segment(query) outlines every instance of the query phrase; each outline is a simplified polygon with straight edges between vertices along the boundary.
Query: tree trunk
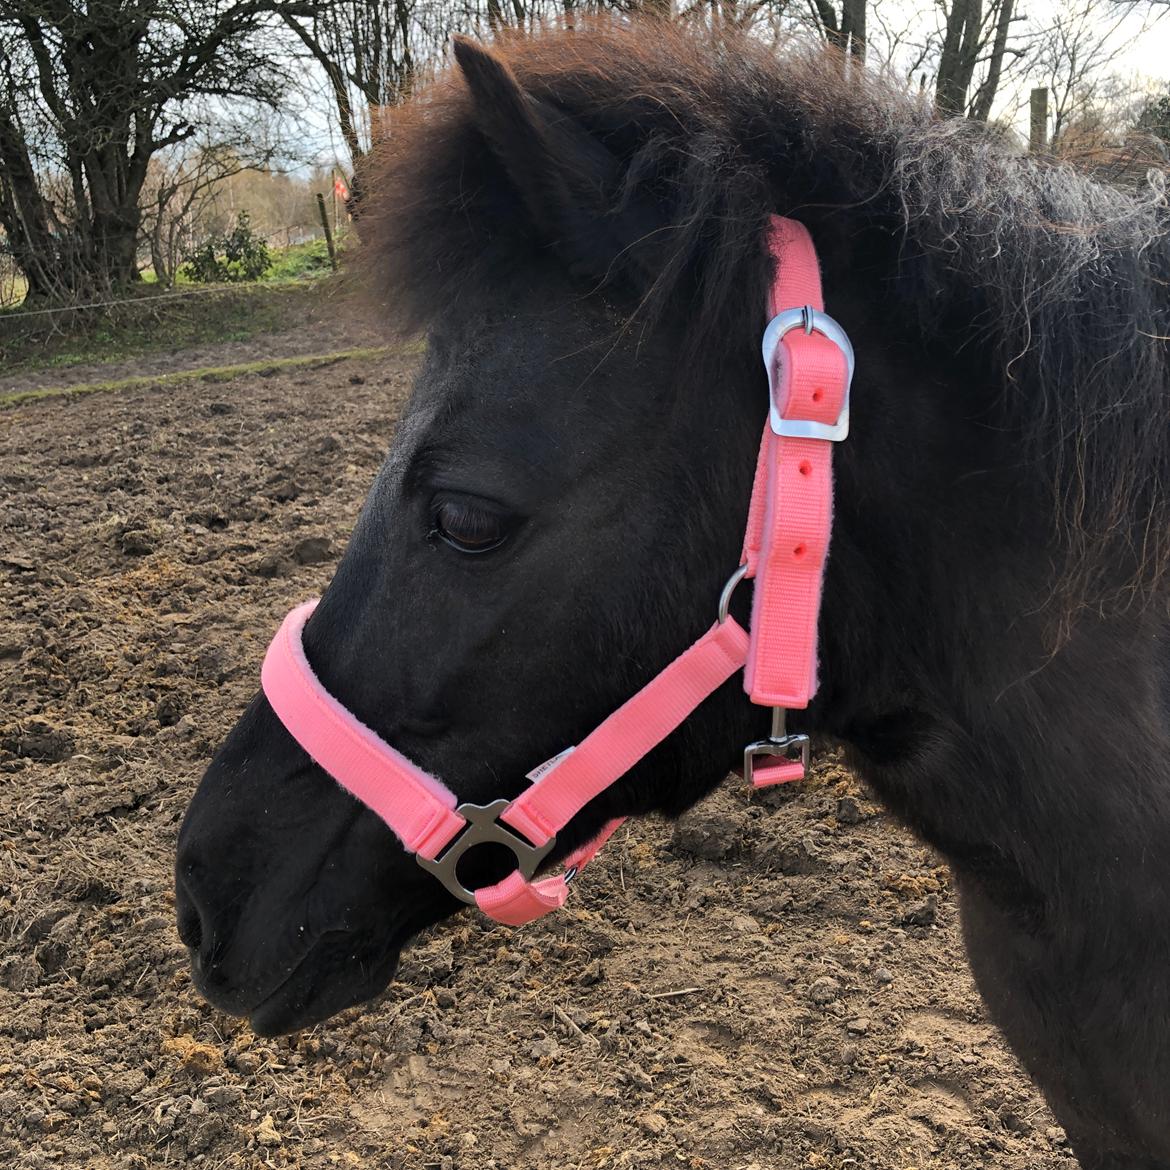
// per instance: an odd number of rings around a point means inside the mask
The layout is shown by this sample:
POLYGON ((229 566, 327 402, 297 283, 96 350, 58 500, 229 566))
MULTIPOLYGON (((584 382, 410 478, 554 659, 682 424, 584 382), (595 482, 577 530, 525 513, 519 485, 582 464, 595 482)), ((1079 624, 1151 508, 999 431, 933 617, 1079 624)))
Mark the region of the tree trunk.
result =
POLYGON ((834 7, 828 0, 814 0, 816 12, 828 43, 844 51, 845 47, 841 26, 834 7))
POLYGON ((62 287, 61 254, 49 207, 40 194, 33 165, 22 136, 8 113, 0 108, 0 224, 4 227, 14 262, 24 276, 27 287, 26 299, 33 301, 59 296, 62 287))
POLYGON ((168 260, 164 239, 165 201, 160 199, 156 210, 156 214, 149 236, 149 245, 152 265, 158 286, 169 289, 173 283, 174 275, 168 260))
POLYGON ((125 192, 118 204, 94 211, 92 239, 82 259, 82 267, 87 270, 87 282, 95 291, 106 292, 124 288, 139 279, 137 264, 137 250, 141 221, 141 212, 138 206, 139 189, 130 189, 125 192))
POLYGON ((866 51, 866 0, 842 0, 841 36, 842 48, 847 50, 854 59, 860 62, 864 62, 866 51))
POLYGON ((962 94, 957 113, 961 115, 966 113, 968 96, 980 50, 983 15, 983 7, 982 0, 971 0, 968 7, 968 15, 960 48, 957 75, 957 90, 962 94))
POLYGON ((1014 8, 1013 0, 1001 0, 994 39, 988 65, 988 75, 977 92, 973 101, 970 115, 972 119, 984 122, 989 120, 1000 82, 1014 8))
POLYGON ((946 116, 962 116, 966 110, 967 93, 974 67, 982 14, 982 0, 953 0, 948 15, 936 86, 936 104, 939 112, 946 116))

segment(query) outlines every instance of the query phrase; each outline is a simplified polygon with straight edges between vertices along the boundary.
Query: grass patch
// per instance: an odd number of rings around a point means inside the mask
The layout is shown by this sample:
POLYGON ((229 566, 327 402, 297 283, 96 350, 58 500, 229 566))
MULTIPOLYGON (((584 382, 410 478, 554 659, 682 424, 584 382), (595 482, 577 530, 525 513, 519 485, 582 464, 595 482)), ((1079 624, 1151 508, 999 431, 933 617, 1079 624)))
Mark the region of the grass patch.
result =
POLYGON ((18 307, 23 303, 27 290, 27 281, 18 270, 0 272, 0 312, 18 307))
POLYGON ((322 299, 331 296, 332 283, 320 279, 278 284, 236 285, 210 288, 188 297, 177 297, 156 285, 139 286, 129 303, 106 310, 81 311, 62 316, 23 314, 19 309, 0 313, 0 356, 6 373, 119 361, 145 354, 250 338, 296 327, 322 299))
POLYGON ((327 246, 323 237, 272 252, 272 264, 263 277, 266 282, 278 282, 310 278, 328 275, 331 269, 327 246))
POLYGON ((270 376, 290 370, 303 368, 316 369, 347 361, 376 359, 395 353, 408 352, 410 347, 394 346, 356 348, 328 353, 258 361, 224 366, 207 367, 164 374, 85 383, 66 387, 48 387, 0 395, 0 410, 49 398, 69 398, 96 393, 163 387, 198 381, 222 384, 249 375, 270 376))

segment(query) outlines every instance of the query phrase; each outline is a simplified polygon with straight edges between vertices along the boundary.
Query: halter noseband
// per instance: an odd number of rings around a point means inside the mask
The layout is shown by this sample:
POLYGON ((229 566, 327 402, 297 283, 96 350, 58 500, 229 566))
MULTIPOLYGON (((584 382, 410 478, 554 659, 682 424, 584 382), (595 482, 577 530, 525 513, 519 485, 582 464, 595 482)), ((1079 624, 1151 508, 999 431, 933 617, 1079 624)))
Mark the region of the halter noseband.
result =
POLYGON ((587 803, 615 782, 682 723, 706 698, 742 667, 745 690, 752 702, 773 708, 772 734, 744 748, 744 777, 757 787, 804 778, 809 762, 809 736, 786 733, 785 710, 806 707, 816 690, 817 625, 832 522, 832 444, 847 437, 853 350, 842 328, 824 313, 817 255, 807 230, 796 221, 773 216, 766 239, 776 267, 762 349, 769 380, 769 418, 760 447, 741 562, 722 592, 717 621, 708 631, 583 740, 529 774, 532 784, 519 797, 483 805, 459 804, 453 791, 395 750, 329 694, 316 677, 303 651, 301 631, 318 602, 309 601, 289 613, 269 648, 261 671, 264 694, 286 729, 326 772, 389 825, 407 850, 457 898, 505 924, 520 925, 562 906, 571 881, 622 822, 610 821, 596 839, 566 858, 564 874, 531 880, 562 829, 587 803), (491 841, 512 851, 517 868, 500 882, 473 891, 462 886, 455 869, 469 849, 491 841), (743 579, 755 579, 749 635, 728 613, 732 592, 743 579))

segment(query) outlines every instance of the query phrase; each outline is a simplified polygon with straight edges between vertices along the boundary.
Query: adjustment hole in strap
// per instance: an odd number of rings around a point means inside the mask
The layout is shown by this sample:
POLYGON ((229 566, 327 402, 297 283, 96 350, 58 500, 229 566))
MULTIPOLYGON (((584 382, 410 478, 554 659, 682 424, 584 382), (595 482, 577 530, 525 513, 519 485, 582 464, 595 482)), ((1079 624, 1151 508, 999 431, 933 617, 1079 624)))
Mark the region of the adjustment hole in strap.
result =
POLYGON ((797 559, 801 559, 806 555, 807 551, 806 545, 802 543, 797 545, 793 550, 793 556, 797 559))
POLYGON ((824 394, 824 390, 821 388, 817 388, 812 393, 811 398, 814 403, 819 403, 823 400, 824 394))
POLYGON ((812 464, 807 460, 802 460, 798 467, 799 475, 806 477, 810 475, 812 471, 812 464))

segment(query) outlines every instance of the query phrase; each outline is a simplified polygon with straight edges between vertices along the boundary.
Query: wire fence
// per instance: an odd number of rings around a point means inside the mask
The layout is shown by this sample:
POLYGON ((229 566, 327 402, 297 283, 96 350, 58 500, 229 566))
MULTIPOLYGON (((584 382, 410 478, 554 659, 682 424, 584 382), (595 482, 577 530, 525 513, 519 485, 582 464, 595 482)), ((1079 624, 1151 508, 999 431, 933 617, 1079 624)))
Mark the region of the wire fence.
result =
POLYGON ((249 318, 256 312, 263 312, 257 297, 282 296, 308 294, 311 286, 299 280, 269 282, 220 284, 169 292, 145 292, 138 296, 97 300, 80 304, 0 312, 0 364, 33 346, 40 346, 57 336, 88 336, 99 330, 130 328, 139 333, 145 330, 166 330, 169 322, 183 320, 195 310, 183 309, 185 303, 211 302, 216 308, 199 312, 212 312, 227 325, 238 318, 249 318))
POLYGON ((98 309, 127 306, 148 308, 160 302, 193 297, 246 291, 248 286, 237 284, 224 284, 164 293, 154 293, 132 297, 28 310, 21 310, 8 315, 12 321, 21 321, 42 316, 65 315, 98 309))
MULTIPOLYGON (((184 302, 223 298, 228 299, 224 308, 213 311, 234 314, 231 297, 237 299, 241 312, 247 313, 246 300, 259 285, 251 282, 203 285, 199 287, 175 289, 169 284, 152 286, 145 283, 132 295, 113 294, 82 302, 24 306, 27 288, 25 277, 0 232, 0 359, 22 351, 30 344, 38 346, 54 336, 77 333, 88 334, 111 325, 120 328, 123 324, 135 330, 163 325, 184 302)), ((276 254, 325 239, 321 224, 301 221, 262 232, 262 240, 276 254)), ((144 264, 144 244, 139 253, 140 272, 150 270, 150 263, 144 264)))
MULTIPOLYGON (((95 301, 81 304, 68 304, 38 309, 19 309, 25 297, 26 281, 10 252, 3 245, 3 236, 0 234, 0 310, 17 310, 18 312, 0 314, 1 317, 18 316, 22 319, 44 316, 59 316, 99 309, 126 306, 139 306, 172 297, 186 297, 228 291, 232 286, 219 286, 95 301)), ((324 238, 320 227, 310 227, 302 224, 283 227, 262 234, 262 239, 273 250, 280 251, 308 244, 324 238)), ((147 265, 142 271, 150 270, 147 265)))

